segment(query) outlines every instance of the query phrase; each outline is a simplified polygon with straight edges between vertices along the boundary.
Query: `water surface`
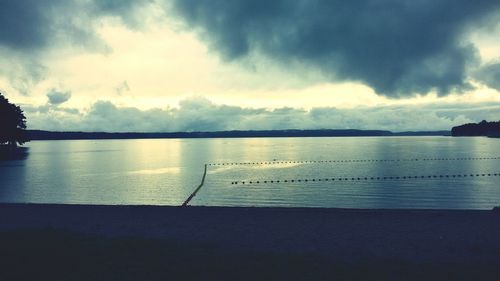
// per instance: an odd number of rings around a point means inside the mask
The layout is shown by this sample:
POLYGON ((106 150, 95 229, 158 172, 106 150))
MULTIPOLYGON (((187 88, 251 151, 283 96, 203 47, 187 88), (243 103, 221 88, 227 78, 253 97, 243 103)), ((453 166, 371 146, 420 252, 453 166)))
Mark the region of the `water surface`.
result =
POLYGON ((487 209, 500 204, 500 163, 500 143, 499 139, 436 137, 362 137, 326 138, 252 138, 230 139, 178 139, 37 141, 27 143, 28 151, 25 159, 0 161, 0 202, 28 202, 43 203, 180 205, 200 183, 204 169, 204 165, 208 163, 205 184, 189 204, 194 205, 241 206, 284 206, 374 208, 452 208, 487 209))

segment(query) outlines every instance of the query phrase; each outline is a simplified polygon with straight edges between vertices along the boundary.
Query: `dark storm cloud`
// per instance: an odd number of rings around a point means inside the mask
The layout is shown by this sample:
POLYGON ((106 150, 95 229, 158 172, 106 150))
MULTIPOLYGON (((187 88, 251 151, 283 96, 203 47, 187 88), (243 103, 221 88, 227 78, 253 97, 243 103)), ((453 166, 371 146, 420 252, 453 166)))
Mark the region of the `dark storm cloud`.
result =
POLYGON ((140 28, 142 25, 144 20, 141 16, 136 13, 138 9, 150 3, 156 2, 153 0, 95 0, 92 2, 92 6, 90 10, 94 12, 96 15, 107 16, 113 16, 121 19, 122 22, 128 27, 134 29, 140 28))
POLYGON ((88 52, 107 53, 112 51, 94 30, 102 17, 112 17, 119 18, 128 28, 138 28, 141 24, 141 20, 136 14, 137 9, 152 1, 148 0, 76 0, 72 1, 60 0, 0 0, 0 75, 5 76, 13 88, 23 95, 27 95, 32 86, 44 79, 46 67, 40 63, 43 52, 51 48, 71 45, 88 52))
POLYGON ((102 43, 94 32, 92 21, 103 16, 114 16, 119 18, 128 26, 135 26, 139 24, 134 15, 135 9, 151 1, 147 0, 136 1, 128 0, 98 0, 76 1, 54 0, 23 0, 9 1, 0 1, 0 45, 11 49, 23 51, 37 51, 51 45, 59 44, 61 40, 74 44, 82 45, 88 48, 102 50, 102 46, 94 46, 102 43))
POLYGON ((77 18, 77 9, 78 5, 69 1, 57 0, 21 0, 17 1, 1 1, 0 4, 0 36, 0 45, 23 52, 40 50, 53 43, 57 36, 63 36, 70 40, 79 41, 88 41, 92 35, 87 26, 76 24, 73 20, 77 18))
POLYGON ((59 91, 52 89, 48 94, 47 92, 48 103, 52 105, 58 105, 63 103, 67 101, 71 98, 71 92, 67 91, 59 91))
POLYGON ((43 8, 50 10, 52 5, 57 5, 59 1, 54 1, 22 0, 20 1, 0 1, 0 44, 12 48, 19 48, 24 49, 31 48, 35 48, 46 45, 48 39, 46 35, 51 33, 51 18, 49 14, 45 12, 43 8))
POLYGON ((442 96, 454 90, 459 91, 469 88, 466 78, 467 67, 478 62, 475 47, 460 41, 466 29, 476 24, 487 25, 500 9, 500 2, 496 0, 481 0, 477 1, 459 0, 430 1, 424 0, 356 0, 352 1, 334 0, 298 0, 294 1, 280 0, 236 0, 232 1, 218 0, 173 0, 173 11, 186 21, 189 26, 197 30, 222 57, 228 60, 243 59, 253 52, 261 53, 278 61, 285 66, 298 62, 322 70, 327 79, 360 81, 374 88, 377 93, 392 97, 402 97, 435 90, 442 96))
POLYGON ((479 69, 475 74, 475 78, 480 81, 487 85, 488 87, 493 88, 499 91, 500 91, 500 63, 493 63, 484 66, 479 69))

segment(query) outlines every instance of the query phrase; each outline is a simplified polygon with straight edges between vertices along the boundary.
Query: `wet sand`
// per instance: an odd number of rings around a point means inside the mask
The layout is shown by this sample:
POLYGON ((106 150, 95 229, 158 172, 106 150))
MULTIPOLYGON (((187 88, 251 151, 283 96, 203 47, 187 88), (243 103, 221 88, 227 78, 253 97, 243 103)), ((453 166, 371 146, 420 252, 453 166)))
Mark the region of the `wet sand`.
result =
POLYGON ((299 208, 248 208, 56 205, 18 204, 0 204, 0 280, 264 280, 350 280, 354 279, 413 280, 431 279, 478 280, 497 280, 500 273, 500 213, 491 211, 455 210, 362 210, 299 208))

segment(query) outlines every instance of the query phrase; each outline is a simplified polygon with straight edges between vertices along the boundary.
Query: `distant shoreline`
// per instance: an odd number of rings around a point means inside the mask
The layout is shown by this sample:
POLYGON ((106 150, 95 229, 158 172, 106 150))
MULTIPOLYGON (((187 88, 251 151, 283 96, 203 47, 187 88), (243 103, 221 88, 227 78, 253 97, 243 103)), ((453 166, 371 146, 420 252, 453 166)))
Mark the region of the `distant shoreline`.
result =
POLYGON ((149 133, 133 132, 80 132, 76 131, 70 132, 64 132, 37 130, 27 130, 28 135, 31 140, 74 140, 97 139, 173 139, 196 138, 257 138, 270 137, 274 138, 285 137, 363 137, 386 136, 451 136, 451 131, 420 131, 394 132, 383 130, 357 130, 351 129, 331 130, 245 130, 202 132, 153 132, 149 133))

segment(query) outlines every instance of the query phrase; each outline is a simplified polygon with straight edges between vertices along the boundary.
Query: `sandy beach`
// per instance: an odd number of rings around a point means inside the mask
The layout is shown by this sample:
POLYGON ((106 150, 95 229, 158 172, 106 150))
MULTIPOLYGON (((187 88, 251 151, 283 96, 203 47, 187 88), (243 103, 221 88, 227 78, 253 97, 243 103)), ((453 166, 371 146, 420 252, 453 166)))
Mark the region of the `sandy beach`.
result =
POLYGON ((238 208, 204 207, 107 206, 16 204, 0 204, 0 280, 275 280, 350 280, 354 279, 415 280, 427 279, 482 280, 496 280, 500 270, 500 213, 491 211, 453 210, 366 210, 299 208, 238 208))

